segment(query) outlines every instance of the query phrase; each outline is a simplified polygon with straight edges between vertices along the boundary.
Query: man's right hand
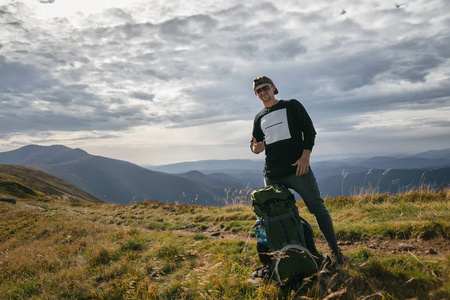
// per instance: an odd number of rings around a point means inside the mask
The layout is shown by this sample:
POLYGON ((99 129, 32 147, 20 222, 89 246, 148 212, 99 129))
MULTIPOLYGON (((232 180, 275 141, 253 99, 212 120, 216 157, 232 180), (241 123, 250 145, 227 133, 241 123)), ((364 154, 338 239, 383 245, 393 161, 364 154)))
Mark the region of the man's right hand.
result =
POLYGON ((256 138, 254 137, 252 137, 252 151, 257 154, 258 154, 264 151, 265 149, 265 147, 264 142, 257 142, 256 138))

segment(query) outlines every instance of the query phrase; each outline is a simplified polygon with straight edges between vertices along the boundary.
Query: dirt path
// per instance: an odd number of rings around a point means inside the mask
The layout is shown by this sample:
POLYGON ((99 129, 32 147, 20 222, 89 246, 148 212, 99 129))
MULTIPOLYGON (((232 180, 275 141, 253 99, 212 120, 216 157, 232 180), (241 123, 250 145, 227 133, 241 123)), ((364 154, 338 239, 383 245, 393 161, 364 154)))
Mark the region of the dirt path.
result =
POLYGON ((46 209, 39 206, 27 204, 21 203, 18 204, 26 208, 30 209, 44 212, 45 210, 46 212, 46 209))
MULTIPOLYGON (((444 259, 450 255, 450 242, 448 239, 440 238, 434 238, 429 240, 413 239, 374 239, 362 242, 353 242, 347 241, 339 242, 340 247, 344 253, 363 248, 368 248, 371 252, 376 253, 378 252, 386 254, 405 254, 422 257, 444 259)), ((326 242, 322 239, 316 239, 316 247, 319 249, 328 249, 326 242)))
MULTIPOLYGON (((344 253, 349 252, 363 248, 367 248, 373 253, 379 252, 385 254, 405 254, 427 258, 444 259, 450 255, 450 240, 443 238, 433 238, 425 240, 421 239, 389 239, 373 239, 366 241, 359 241, 355 242, 349 241, 340 241, 338 244, 344 253)), ((212 227, 201 233, 202 233, 216 239, 238 239, 246 241, 247 237, 247 234, 241 233, 235 234, 220 230, 218 227, 212 227)), ((321 252, 328 252, 328 246, 323 238, 316 238, 315 240, 316 248, 321 252)), ((199 233, 201 232, 181 231, 175 231, 184 234, 192 234, 199 233)))

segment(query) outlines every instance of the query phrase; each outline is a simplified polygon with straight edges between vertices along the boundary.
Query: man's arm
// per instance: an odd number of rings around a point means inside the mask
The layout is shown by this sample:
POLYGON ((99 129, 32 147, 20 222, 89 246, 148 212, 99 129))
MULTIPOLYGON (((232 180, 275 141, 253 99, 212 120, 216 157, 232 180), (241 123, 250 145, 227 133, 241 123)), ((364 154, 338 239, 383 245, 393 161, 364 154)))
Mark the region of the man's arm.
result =
POLYGON ((264 142, 257 142, 256 138, 254 137, 252 137, 251 146, 251 150, 256 154, 258 154, 264 151, 265 149, 265 147, 264 142))
POLYGON ((308 173, 310 165, 310 158, 312 150, 314 146, 316 133, 313 123, 309 115, 303 105, 298 101, 296 100, 291 102, 294 104, 296 113, 298 117, 294 120, 299 120, 297 129, 301 132, 303 139, 303 151, 301 157, 292 165, 297 167, 296 175, 301 176, 308 173))
POLYGON ((302 155, 302 156, 292 165, 297 167, 296 174, 297 176, 301 176, 308 173, 309 169, 310 161, 311 150, 305 149, 304 148, 302 155))
POLYGON ((298 127, 296 127, 303 135, 303 146, 305 149, 312 150, 314 146, 315 142, 316 132, 312 121, 308 113, 303 105, 299 101, 295 100, 292 103, 295 112, 295 116, 293 120, 298 127))

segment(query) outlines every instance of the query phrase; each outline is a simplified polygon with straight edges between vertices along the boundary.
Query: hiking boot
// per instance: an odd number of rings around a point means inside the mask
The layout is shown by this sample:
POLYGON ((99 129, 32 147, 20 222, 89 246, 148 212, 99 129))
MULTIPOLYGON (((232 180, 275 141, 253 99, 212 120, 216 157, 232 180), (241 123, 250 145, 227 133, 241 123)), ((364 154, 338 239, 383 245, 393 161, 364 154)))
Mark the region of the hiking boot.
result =
POLYGON ((331 254, 332 265, 339 266, 341 266, 343 263, 344 258, 342 253, 340 249, 337 249, 337 251, 332 251, 331 254))

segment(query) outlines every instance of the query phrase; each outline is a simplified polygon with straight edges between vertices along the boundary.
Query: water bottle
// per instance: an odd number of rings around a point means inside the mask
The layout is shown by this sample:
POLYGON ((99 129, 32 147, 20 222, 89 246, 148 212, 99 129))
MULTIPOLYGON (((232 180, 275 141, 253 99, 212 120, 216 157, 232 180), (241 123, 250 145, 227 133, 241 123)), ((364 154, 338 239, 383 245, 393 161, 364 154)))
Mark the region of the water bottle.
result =
POLYGON ((266 235, 265 227, 262 225, 260 219, 256 220, 255 231, 255 235, 257 239, 257 243, 262 244, 267 247, 268 247, 268 243, 266 235))
POLYGON ((260 262, 264 264, 265 265, 270 265, 272 261, 272 257, 271 257, 269 245, 267 240, 266 231, 264 226, 259 219, 257 221, 256 219, 255 230, 255 235, 257 239, 257 250, 260 262))

